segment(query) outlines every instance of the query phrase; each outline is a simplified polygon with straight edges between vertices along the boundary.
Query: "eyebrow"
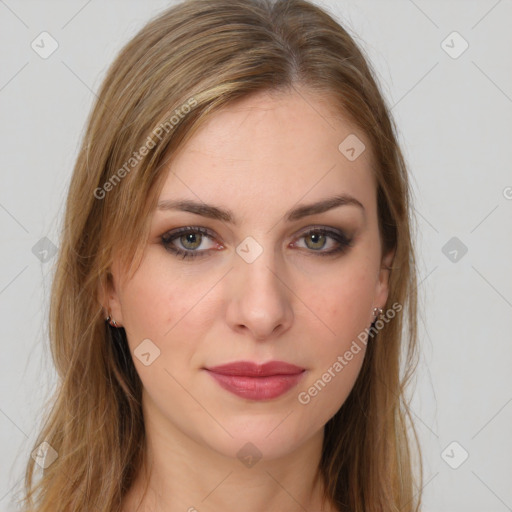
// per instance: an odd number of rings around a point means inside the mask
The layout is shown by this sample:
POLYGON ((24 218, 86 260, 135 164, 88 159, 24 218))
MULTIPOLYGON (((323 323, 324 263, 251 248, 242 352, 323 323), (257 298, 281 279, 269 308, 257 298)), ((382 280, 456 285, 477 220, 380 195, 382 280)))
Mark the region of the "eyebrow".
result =
MULTIPOLYGON (((162 200, 158 202, 157 209, 163 211, 172 210, 183 211, 232 224, 237 225, 235 217, 231 210, 208 204, 185 199, 177 199, 175 200, 162 200)), ((337 207, 349 205, 356 206, 365 214, 365 209, 362 203, 355 198, 347 194, 341 194, 314 203, 298 206, 286 212, 285 217, 285 222, 291 222, 299 220, 305 217, 326 212, 337 207)))

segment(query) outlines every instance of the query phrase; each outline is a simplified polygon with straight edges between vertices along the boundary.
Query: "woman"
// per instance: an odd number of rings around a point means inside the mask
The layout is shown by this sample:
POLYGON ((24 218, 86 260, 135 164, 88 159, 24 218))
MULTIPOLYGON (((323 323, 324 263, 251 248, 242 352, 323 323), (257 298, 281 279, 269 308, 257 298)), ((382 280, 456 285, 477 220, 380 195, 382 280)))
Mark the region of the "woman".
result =
POLYGON ((109 70, 93 110, 70 184, 50 313, 51 350, 61 379, 55 402, 26 470, 26 511, 230 511, 418 511, 420 480, 414 477, 405 388, 416 359, 416 279, 407 173, 388 111, 364 56, 346 31, 325 12, 306 1, 192 0, 172 7, 151 21, 126 45, 109 70), (401 350, 407 355, 401 368, 401 350))

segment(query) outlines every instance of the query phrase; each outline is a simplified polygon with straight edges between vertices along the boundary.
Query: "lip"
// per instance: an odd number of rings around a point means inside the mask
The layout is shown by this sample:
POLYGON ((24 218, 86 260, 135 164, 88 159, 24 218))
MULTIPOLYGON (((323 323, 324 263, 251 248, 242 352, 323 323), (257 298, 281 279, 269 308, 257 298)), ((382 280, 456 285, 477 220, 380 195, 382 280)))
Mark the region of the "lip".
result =
POLYGON ((264 364, 259 364, 248 361, 240 361, 204 369, 217 381, 221 387, 240 397, 252 400, 267 400, 279 397, 297 385, 305 373, 305 369, 292 364, 280 361, 271 361, 264 364))
POLYGON ((281 361, 270 361, 264 364, 260 364, 250 361, 238 361, 222 365, 206 368, 207 370, 224 375, 233 375, 251 377, 262 377, 278 375, 291 375, 298 374, 304 371, 304 368, 288 363, 281 361))

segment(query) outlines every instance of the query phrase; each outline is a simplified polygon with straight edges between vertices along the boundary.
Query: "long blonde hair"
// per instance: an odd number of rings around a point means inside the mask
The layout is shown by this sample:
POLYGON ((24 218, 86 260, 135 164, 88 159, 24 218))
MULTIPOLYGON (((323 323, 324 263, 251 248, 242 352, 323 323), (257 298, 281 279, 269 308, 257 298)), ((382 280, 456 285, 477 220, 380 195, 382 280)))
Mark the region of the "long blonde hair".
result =
POLYGON ((362 369, 347 400, 326 425, 320 471, 325 480, 325 495, 339 510, 355 512, 386 511, 412 512, 419 509, 422 472, 418 442, 405 391, 417 363, 417 304, 416 271, 411 222, 411 194, 405 162, 397 141, 396 129, 368 62, 350 35, 326 11, 303 0, 188 0, 169 8, 150 21, 121 51, 109 69, 90 116, 69 187, 57 264, 51 294, 49 334, 52 357, 58 373, 58 387, 34 449, 47 442, 55 459, 41 472, 33 457, 28 459, 23 505, 28 512, 120 511, 122 501, 145 460, 145 433, 141 405, 142 385, 129 354, 124 329, 112 329, 105 322, 99 293, 108 283, 114 250, 122 255, 125 268, 136 266, 146 243, 151 216, 165 177, 165 162, 218 110, 255 92, 289 90, 299 84, 331 100, 334 109, 350 118, 368 136, 375 156, 379 226, 384 253, 396 250, 389 278, 389 303, 403 305, 403 311, 369 338, 362 369), (419 452, 418 476, 414 475, 412 440, 419 452))

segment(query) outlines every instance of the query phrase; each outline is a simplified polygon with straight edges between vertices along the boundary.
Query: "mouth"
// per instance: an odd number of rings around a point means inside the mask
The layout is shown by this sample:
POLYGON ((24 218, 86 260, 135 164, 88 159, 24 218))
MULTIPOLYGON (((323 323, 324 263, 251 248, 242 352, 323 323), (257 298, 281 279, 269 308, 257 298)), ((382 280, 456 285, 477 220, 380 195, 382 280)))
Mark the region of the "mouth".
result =
POLYGON ((256 401, 273 399, 282 395, 297 385, 302 378, 306 370, 296 365, 280 361, 271 361, 262 365, 248 361, 239 361, 214 367, 204 368, 222 388, 240 397, 256 401))

